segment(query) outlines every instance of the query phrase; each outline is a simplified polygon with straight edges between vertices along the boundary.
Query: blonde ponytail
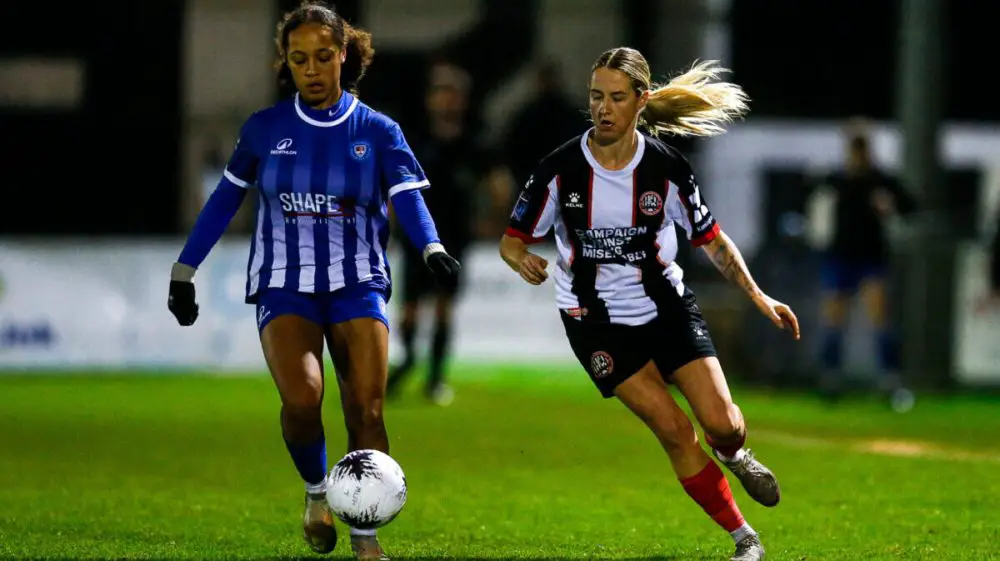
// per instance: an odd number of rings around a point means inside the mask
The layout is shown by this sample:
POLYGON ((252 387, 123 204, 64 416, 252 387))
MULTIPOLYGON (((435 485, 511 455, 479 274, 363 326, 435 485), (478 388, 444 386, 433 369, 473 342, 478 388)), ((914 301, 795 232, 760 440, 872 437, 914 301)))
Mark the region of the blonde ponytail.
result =
POLYGON ((725 132, 725 124, 741 118, 749 111, 749 97, 739 85, 726 82, 712 81, 730 70, 718 66, 718 60, 695 62, 691 69, 672 79, 667 84, 651 88, 647 104, 638 120, 653 136, 663 133, 679 136, 715 136, 725 132))

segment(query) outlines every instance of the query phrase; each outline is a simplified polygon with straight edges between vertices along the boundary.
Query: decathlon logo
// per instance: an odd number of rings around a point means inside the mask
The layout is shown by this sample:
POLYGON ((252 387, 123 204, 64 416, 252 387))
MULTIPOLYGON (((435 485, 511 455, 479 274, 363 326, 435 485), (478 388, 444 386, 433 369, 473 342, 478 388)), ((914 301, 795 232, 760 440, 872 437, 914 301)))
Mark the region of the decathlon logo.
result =
POLYGON ((290 150, 290 149, 294 141, 290 138, 286 138, 279 141, 274 149, 270 151, 272 155, 295 155, 297 152, 294 150, 290 150))

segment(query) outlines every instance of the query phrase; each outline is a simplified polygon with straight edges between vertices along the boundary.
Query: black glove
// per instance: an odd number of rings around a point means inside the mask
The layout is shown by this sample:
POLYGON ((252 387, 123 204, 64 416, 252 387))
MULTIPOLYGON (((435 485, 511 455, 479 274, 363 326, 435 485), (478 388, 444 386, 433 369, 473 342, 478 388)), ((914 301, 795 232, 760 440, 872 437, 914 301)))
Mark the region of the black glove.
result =
POLYGON ((199 307, 196 301, 196 292, 193 282, 187 281, 170 280, 168 303, 168 308, 175 317, 181 326, 189 326, 193 324, 198 316, 199 307))
POLYGON ((437 251, 429 254, 426 258, 426 264, 434 275, 438 283, 445 289, 453 289, 457 287, 459 274, 461 267, 460 263, 453 257, 448 254, 444 251, 437 251))

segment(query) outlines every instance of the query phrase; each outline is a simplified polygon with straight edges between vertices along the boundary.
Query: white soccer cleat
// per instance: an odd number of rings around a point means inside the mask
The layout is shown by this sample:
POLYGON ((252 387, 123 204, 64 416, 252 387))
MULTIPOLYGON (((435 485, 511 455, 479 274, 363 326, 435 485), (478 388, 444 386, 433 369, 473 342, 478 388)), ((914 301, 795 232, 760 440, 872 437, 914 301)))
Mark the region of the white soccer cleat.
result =
POLYGON ((441 384, 427 392, 427 397, 433 404, 444 407, 448 406, 454 401, 455 393, 452 387, 445 384, 441 384))
POLYGON ((736 551, 729 561, 759 561, 765 559, 765 551, 757 535, 753 534, 746 537, 736 544, 736 551))
POLYGON ((751 498, 764 506, 772 507, 778 504, 780 500, 780 487, 774 474, 758 460, 754 456, 751 450, 747 448, 736 458, 729 460, 723 459, 717 451, 713 451, 716 457, 735 475, 751 498))

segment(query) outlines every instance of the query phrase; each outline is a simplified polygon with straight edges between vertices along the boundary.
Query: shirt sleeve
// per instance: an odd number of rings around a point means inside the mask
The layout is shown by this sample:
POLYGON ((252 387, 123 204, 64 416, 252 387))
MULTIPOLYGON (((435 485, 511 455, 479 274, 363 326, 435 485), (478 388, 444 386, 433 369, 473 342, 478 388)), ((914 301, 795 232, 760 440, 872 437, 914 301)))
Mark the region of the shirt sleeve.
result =
POLYGON ((536 169, 520 192, 511 214, 508 227, 505 233, 509 236, 516 237, 527 243, 536 243, 541 241, 551 228, 558 216, 558 198, 559 176, 551 172, 544 163, 536 169))
POLYGON ((396 123, 386 118, 385 129, 379 153, 380 161, 380 169, 388 198, 402 191, 427 188, 430 184, 422 167, 408 144, 400 126, 396 123))
POLYGON ((680 157, 673 176, 669 178, 671 189, 677 189, 677 197, 668 197, 671 206, 667 209, 670 218, 683 227, 693 247, 699 247, 710 242, 720 233, 720 226, 710 211, 690 165, 685 158, 680 157))
POLYGON ((250 187, 256 182, 258 167, 261 160, 259 151, 255 148, 260 144, 259 117, 255 114, 250 117, 241 128, 236 144, 223 172, 223 181, 245 189, 250 187))

